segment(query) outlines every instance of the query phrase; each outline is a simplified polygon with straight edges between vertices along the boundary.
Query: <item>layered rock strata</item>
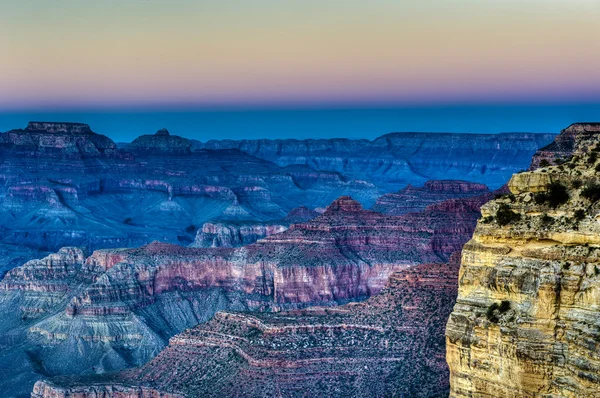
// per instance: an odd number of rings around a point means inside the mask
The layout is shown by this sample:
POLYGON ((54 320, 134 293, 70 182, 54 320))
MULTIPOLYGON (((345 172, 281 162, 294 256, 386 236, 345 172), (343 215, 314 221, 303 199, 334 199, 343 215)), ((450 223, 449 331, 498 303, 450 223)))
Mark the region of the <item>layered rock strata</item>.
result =
POLYGON ((536 150, 550 143, 555 136, 551 134, 532 134, 520 133, 484 134, 417 133, 394 133, 384 135, 372 141, 341 139, 301 140, 216 140, 203 143, 195 141, 193 147, 207 149, 236 149, 283 166, 301 163, 317 170, 339 172, 353 179, 365 180, 375 184, 384 192, 394 192, 406 184, 421 185, 428 180, 464 180, 483 183, 494 189, 504 185, 513 173, 525 168, 536 150))
POLYGON ((317 217, 320 214, 303 206, 292 210, 284 219, 263 222, 253 221, 230 221, 210 222, 204 223, 197 233, 194 242, 188 246, 192 247, 239 247, 251 244, 258 240, 274 234, 280 233, 288 229, 291 224, 305 222, 317 217))
POLYGON ((74 267, 64 266, 57 268, 19 267, 9 273, 0 286, 0 309, 10 314, 14 339, 6 341, 6 351, 29 370, 17 374, 8 369, 0 383, 0 390, 14 388, 16 376, 29 375, 18 385, 25 386, 42 375, 101 373, 144 363, 156 355, 174 334, 208 320, 219 310, 258 311, 302 308, 316 304, 342 304, 352 300, 362 300, 379 293, 392 273, 420 263, 444 263, 470 237, 476 220, 479 216, 478 205, 473 199, 458 199, 431 206, 423 212, 394 217, 363 209, 360 203, 348 197, 341 197, 313 220, 292 225, 289 229, 240 248, 190 248, 158 242, 135 249, 106 249, 97 251, 74 267))
POLYGON ((364 302, 337 307, 314 307, 302 310, 256 314, 233 312, 219 312, 207 323, 197 326, 171 338, 168 346, 153 360, 141 367, 103 378, 93 377, 83 378, 63 377, 36 383, 32 398, 71 397, 120 397, 120 391, 154 391, 152 396, 203 397, 234 396, 245 397, 268 396, 405 396, 422 397, 445 396, 448 390, 447 369, 444 358, 443 328, 456 296, 456 283, 459 255, 448 264, 430 264, 417 266, 392 274, 386 287, 381 293, 364 302))
POLYGON ((512 194, 488 203, 482 207, 482 215, 472 239, 464 247, 460 272, 458 299, 446 327, 447 359, 450 369, 451 397, 597 397, 600 392, 600 244, 598 217, 600 213, 600 178, 598 160, 600 137, 597 124, 577 124, 569 127, 557 142, 573 140, 572 155, 560 164, 514 175, 508 185, 512 194))
POLYGON ((407 213, 421 211, 429 205, 451 199, 460 198, 465 198, 482 195, 490 191, 484 184, 472 183, 464 181, 444 180, 429 180, 421 187, 416 187, 409 185, 397 192, 384 195, 377 199, 376 204, 371 208, 375 211, 392 215, 401 215, 407 213))

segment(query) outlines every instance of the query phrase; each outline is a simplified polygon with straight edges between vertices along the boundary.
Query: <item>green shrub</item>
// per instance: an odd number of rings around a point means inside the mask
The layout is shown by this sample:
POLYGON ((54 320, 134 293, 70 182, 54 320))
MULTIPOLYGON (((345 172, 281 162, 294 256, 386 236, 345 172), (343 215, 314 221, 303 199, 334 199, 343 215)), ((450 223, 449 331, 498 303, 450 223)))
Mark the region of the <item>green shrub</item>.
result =
POLYGON ((595 152, 591 152, 589 155, 587 160, 589 164, 594 164, 596 162, 598 154, 595 152))
POLYGON ((550 165, 549 161, 546 159, 542 159, 539 164, 540 167, 546 167, 550 165))
POLYGON ((482 223, 488 224, 494 221, 494 217, 492 216, 487 216, 482 219, 482 223))
POLYGON ((590 183, 582 190, 581 195, 583 197, 590 200, 590 201, 595 202, 599 200, 600 198, 600 185, 599 185, 595 183, 590 183))
POLYGON ((580 221, 584 219, 585 217, 585 212, 583 209, 579 209, 574 212, 574 218, 578 221, 580 221))
POLYGON ((498 323, 499 319, 495 314, 494 312, 498 309, 499 305, 496 303, 492 303, 488 308, 486 312, 486 316, 489 321, 494 323, 498 323))
POLYGON ((548 198, 549 205, 554 208, 558 206, 567 202, 569 198, 569 195, 566 187, 558 182, 554 182, 549 185, 547 194, 548 198))
POLYGON ((576 179, 571 182, 571 186, 575 189, 577 189, 581 188, 582 185, 582 181, 578 179, 576 179))
POLYGON ((513 222, 519 221, 521 217, 520 214, 513 212, 507 204, 501 204, 496 214, 496 219, 499 225, 503 226, 513 222))
POLYGON ((496 312, 501 315, 507 312, 511 308, 510 301, 506 300, 502 300, 500 304, 493 302, 488 308, 486 312, 486 317, 490 322, 495 323, 499 322, 498 314, 497 316, 496 312))
POLYGON ((502 314, 506 312, 510 309, 510 301, 504 300, 499 304, 498 311, 502 314))
POLYGON ((553 224, 555 220, 554 219, 553 217, 549 216, 546 214, 544 214, 541 219, 542 224, 545 225, 549 225, 553 224))
POLYGON ((539 205, 546 203, 548 199, 548 195, 545 192, 535 193, 534 199, 535 203, 539 205))
POLYGON ((597 164, 595 167, 595 171, 598 172, 600 172, 600 164, 597 164))

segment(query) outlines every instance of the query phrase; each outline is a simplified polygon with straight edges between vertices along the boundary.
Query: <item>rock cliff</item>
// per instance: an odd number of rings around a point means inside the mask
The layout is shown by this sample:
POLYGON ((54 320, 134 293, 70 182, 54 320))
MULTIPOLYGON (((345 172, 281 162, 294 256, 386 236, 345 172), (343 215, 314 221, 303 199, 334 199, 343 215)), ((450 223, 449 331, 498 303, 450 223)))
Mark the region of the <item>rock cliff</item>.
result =
POLYGON ((490 191, 484 184, 472 183, 464 181, 446 180, 429 180, 421 187, 416 187, 409 185, 396 193, 387 194, 380 197, 372 208, 373 210, 387 214, 394 215, 399 215, 407 213, 421 211, 429 205, 451 199, 458 198, 465 198, 482 195, 490 191))
POLYGON ((380 137, 372 141, 341 139, 301 140, 222 140, 203 143, 194 140, 194 147, 208 149, 236 149, 283 166, 294 164, 303 164, 320 171, 335 171, 352 178, 371 182, 384 192, 393 192, 408 184, 421 185, 428 180, 452 179, 484 183, 494 189, 499 188, 518 170, 524 169, 537 149, 550 143, 555 136, 550 134, 527 134, 523 133, 487 134, 411 133, 392 133, 380 137))
MULTIPOLYGON (((135 249, 107 249, 96 251, 90 257, 78 256, 76 263, 63 254, 60 264, 51 257, 40 263, 34 262, 10 271, 0 285, 0 309, 11 321, 7 323, 12 337, 7 338, 4 353, 23 364, 20 373, 7 372, 0 382, 0 391, 8 391, 16 385, 15 378, 25 373, 31 375, 18 385, 25 386, 41 375, 101 373, 144 363, 159 353, 171 336, 197 324, 207 321, 219 310, 258 311, 302 308, 316 304, 330 305, 365 299, 380 292, 393 272, 421 263, 444 263, 470 236, 479 213, 477 203, 458 205, 459 199, 434 205, 421 212, 394 217, 363 209, 360 204, 347 196, 335 201, 320 215, 312 220, 294 224, 284 232, 268 236, 253 244, 237 248, 190 248, 158 242, 135 249)), ((292 217, 310 213, 302 209, 291 213, 292 217)))
POLYGON ((457 302, 448 322, 446 331, 447 359, 450 369, 451 397, 597 397, 600 391, 600 233, 598 221, 600 213, 600 167, 598 163, 600 140, 598 124, 575 124, 564 130, 556 145, 543 151, 561 154, 561 164, 544 167, 514 175, 508 185, 512 193, 482 206, 482 215, 473 237, 463 249, 457 302))
POLYGON ((183 137, 170 135, 167 129, 162 129, 153 135, 144 135, 137 138, 128 145, 125 149, 132 152, 137 153, 168 155, 182 155, 191 153, 192 143, 191 141, 183 137))
POLYGON ((353 303, 338 307, 319 307, 276 313, 261 313, 219 312, 209 322, 190 329, 171 338, 168 346, 153 360, 139 368, 103 377, 62 377, 35 383, 32 398, 79 397, 84 398, 134 396, 196 397, 321 396, 339 397, 358 396, 393 396, 434 397, 446 395, 448 390, 448 372, 444 358, 443 328, 455 298, 459 255, 448 264, 426 264, 413 267, 392 274, 386 287, 380 294, 360 303, 353 303), (122 391, 135 391, 138 395, 118 395, 122 391), (153 395, 141 395, 139 391, 152 391, 153 395))

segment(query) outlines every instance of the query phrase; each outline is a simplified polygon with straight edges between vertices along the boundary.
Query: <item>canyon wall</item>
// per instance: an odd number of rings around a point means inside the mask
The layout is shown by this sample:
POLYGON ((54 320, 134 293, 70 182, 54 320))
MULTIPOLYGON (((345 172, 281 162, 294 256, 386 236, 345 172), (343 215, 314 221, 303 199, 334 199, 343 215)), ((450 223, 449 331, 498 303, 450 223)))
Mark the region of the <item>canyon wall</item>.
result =
POLYGON ((282 166, 304 164, 316 170, 336 171, 352 178, 372 182, 384 192, 394 192, 408 184, 421 185, 428 180, 464 180, 483 183, 494 189, 498 188, 506 183, 512 174, 524 168, 530 161, 532 155, 537 149, 550 143, 555 136, 550 134, 529 134, 523 133, 485 134, 414 133, 391 133, 371 141, 342 139, 298 140, 216 140, 203 143, 194 140, 194 147, 206 149, 236 149, 282 166))
POLYGON ((515 174, 507 185, 512 193, 482 206, 482 215, 472 239, 464 246, 459 277, 458 298, 446 328, 447 358, 450 369, 451 397, 597 397, 600 391, 600 233, 598 221, 600 214, 600 167, 597 160, 600 147, 600 124, 577 124, 565 129, 556 143, 572 143, 543 150, 538 158, 545 158, 551 152, 553 159, 560 158, 560 164, 535 169, 541 162, 535 161, 531 171, 515 174))
POLYGON ((76 396, 81 398, 112 397, 183 397, 332 396, 394 396, 433 397, 448 395, 448 371, 444 357, 443 329, 455 299, 459 256, 454 256, 448 264, 424 264, 393 273, 382 293, 363 302, 336 307, 318 307, 275 313, 218 312, 209 322, 199 325, 171 338, 168 346, 155 358, 142 367, 103 377, 60 377, 35 383, 32 398, 63 398, 76 396), (153 395, 144 395, 143 391, 151 391, 153 395), (120 395, 122 390, 132 395, 120 395))

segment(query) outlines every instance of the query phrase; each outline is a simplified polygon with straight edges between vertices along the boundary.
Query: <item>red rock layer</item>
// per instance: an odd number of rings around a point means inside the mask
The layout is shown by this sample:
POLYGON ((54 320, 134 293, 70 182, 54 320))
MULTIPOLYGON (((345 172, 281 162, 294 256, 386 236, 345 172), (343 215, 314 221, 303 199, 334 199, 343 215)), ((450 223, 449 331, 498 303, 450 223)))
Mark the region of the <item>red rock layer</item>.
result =
POLYGON ((445 364, 443 330, 457 293, 458 256, 454 256, 449 264, 432 264, 416 266, 393 274, 386 288, 378 295, 364 302, 331 308, 310 308, 273 314, 219 313, 210 321, 171 338, 169 346, 154 359, 140 368, 127 371, 99 382, 93 379, 61 378, 37 383, 32 396, 38 398, 77 396, 91 397, 90 392, 102 391, 105 397, 118 397, 110 391, 120 385, 136 386, 140 389, 150 387, 173 394, 189 397, 246 396, 404 396, 427 397, 448 395, 448 370, 445 364))
POLYGON ((409 185, 396 193, 387 194, 380 197, 372 209, 379 212, 391 215, 400 215, 412 212, 420 211, 432 204, 455 198, 466 198, 481 195, 490 191, 485 185, 481 184, 464 181, 446 180, 430 180, 425 183, 423 187, 416 187, 409 185))

